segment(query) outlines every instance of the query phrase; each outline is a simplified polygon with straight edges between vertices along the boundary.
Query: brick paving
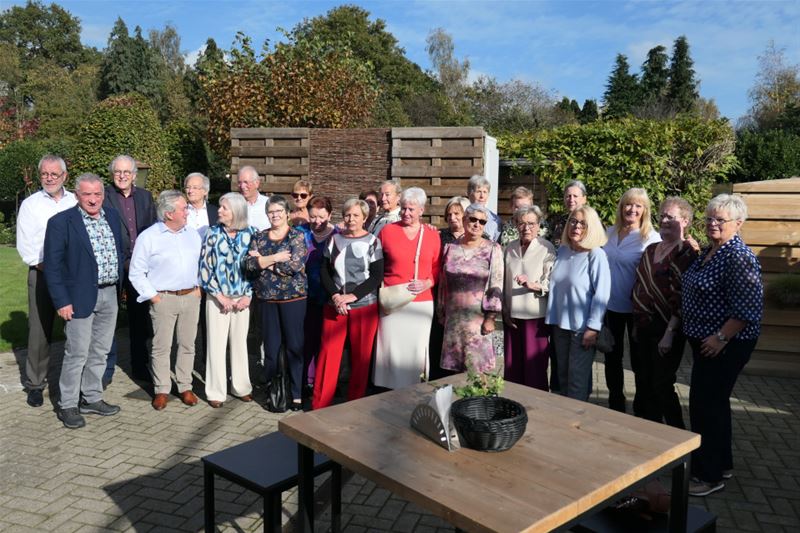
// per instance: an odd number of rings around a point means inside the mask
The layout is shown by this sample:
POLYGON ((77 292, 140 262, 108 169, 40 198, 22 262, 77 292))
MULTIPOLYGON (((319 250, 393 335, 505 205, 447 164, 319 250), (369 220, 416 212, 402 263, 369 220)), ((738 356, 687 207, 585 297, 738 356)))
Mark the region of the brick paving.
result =
MULTIPOLYGON (((94 532, 99 531, 201 531, 203 524, 203 481, 200 457, 276 430, 278 421, 283 415, 270 414, 255 403, 246 404, 229 397, 222 409, 212 409, 205 403, 189 408, 173 397, 164 412, 156 412, 149 406, 150 395, 119 369, 104 398, 123 407, 119 415, 106 418, 88 415, 86 428, 67 431, 56 418, 48 393, 43 408, 28 407, 20 383, 20 370, 25 351, 0 355, 0 531, 94 532)), ((719 516, 719 531, 794 532, 800 529, 800 380, 742 375, 737 385, 732 402, 735 446, 735 475, 724 490, 704 499, 692 498, 690 504, 704 505, 719 516)), ((343 524, 345 532, 388 531, 436 532, 453 530, 446 522, 358 476, 347 475, 343 493, 343 524)), ((256 495, 217 479, 217 524, 220 531, 262 531, 261 502, 256 495)), ((284 531, 293 530, 297 496, 292 490, 284 495, 284 531)), ((595 363, 593 402, 603 403, 605 397, 602 363, 595 363)), ((679 376, 679 393, 686 408, 690 367, 686 357, 679 376)), ((626 389, 632 391, 632 375, 626 370, 626 389)), ((63 346, 55 344, 52 355, 58 360, 63 346)), ((320 531, 326 526, 327 511, 320 517, 320 531)), ((125 330, 120 330, 120 346, 125 346, 125 330)), ((202 382, 195 380, 195 392, 202 392, 202 382)), ((322 476, 317 485, 327 484, 322 476)), ((120 353, 124 365, 126 354, 120 353)))

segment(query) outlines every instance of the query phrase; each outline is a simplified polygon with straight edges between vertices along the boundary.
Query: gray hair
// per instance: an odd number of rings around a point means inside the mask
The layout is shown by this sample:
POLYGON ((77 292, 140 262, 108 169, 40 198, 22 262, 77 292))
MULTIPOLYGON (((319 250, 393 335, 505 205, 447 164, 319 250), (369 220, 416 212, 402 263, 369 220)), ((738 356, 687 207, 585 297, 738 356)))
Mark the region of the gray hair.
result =
POLYGON ((422 188, 416 187, 412 187, 402 192, 400 203, 407 202, 405 203, 411 202, 416 203, 419 207, 424 209, 427 201, 427 196, 425 192, 422 188))
POLYGON ((529 206, 524 206, 516 210, 513 216, 513 220, 516 225, 521 221, 523 217, 530 214, 536 215, 538 223, 542 221, 544 217, 542 210, 536 205, 529 206))
MULTIPOLYGON (((401 195, 403 192, 403 190, 399 181, 397 180, 386 180, 380 185, 379 189, 385 185, 388 185, 393 186, 397 195, 401 195)), ((378 199, 380 199, 380 196, 378 196, 378 199)))
POLYGON ((75 190, 78 190, 82 183, 98 183, 103 184, 103 180, 97 175, 92 173, 83 173, 76 178, 75 185, 75 190))
POLYGON ((342 208, 342 217, 351 209, 355 206, 359 207, 365 219, 369 216, 369 205, 363 200, 356 198, 349 198, 344 204, 342 208))
POLYGON ((725 210, 733 220, 746 221, 748 213, 747 206, 743 198, 737 194, 720 194, 710 200, 706 208, 706 215, 716 210, 725 210))
POLYGON ((275 205, 281 206, 285 210, 288 215, 289 211, 289 206, 286 198, 280 195, 273 195, 269 197, 269 198, 265 206, 265 211, 268 211, 270 206, 275 205))
POLYGON ((40 160, 38 164, 38 171, 41 175, 43 164, 51 162, 57 162, 61 169, 62 174, 67 170, 65 161, 62 157, 52 154, 45 154, 40 160))
POLYGON ((125 160, 131 163, 132 167, 132 173, 135 175, 138 171, 138 167, 135 159, 128 155, 118 155, 113 159, 109 165, 109 171, 112 175, 115 169, 115 166, 118 161, 125 160))
POLYGON ((562 193, 566 193, 567 190, 572 187, 579 188, 585 198, 587 195, 587 191, 585 186, 583 182, 579 180, 570 180, 565 186, 562 193))
POLYGON ((242 166, 237 173, 237 179, 241 179, 244 174, 249 174, 256 180, 260 183, 262 179, 258 172, 254 167, 250 165, 242 166))
POLYGON ((231 229, 241 230, 248 227, 248 215, 247 202, 243 195, 237 192, 228 192, 221 197, 219 201, 220 206, 224 202, 225 202, 232 215, 231 223, 226 226, 231 229))
POLYGON ((491 190, 491 185, 488 179, 481 175, 473 175, 469 180, 467 190, 468 194, 473 192, 481 187, 485 187, 491 190))
POLYGON ((187 175, 184 180, 184 187, 186 187, 189 180, 192 178, 198 177, 202 179, 203 187, 207 194, 210 189, 210 181, 208 177, 203 174, 199 172, 194 172, 187 175))
POLYGON ((173 213, 176 209, 177 200, 183 198, 185 201, 185 196, 180 191, 174 190, 165 190, 159 194, 157 202, 157 217, 159 221, 164 222, 166 213, 173 213))
POLYGON ((464 213, 466 209, 470 203, 468 199, 464 197, 460 196, 453 196, 447 203, 444 210, 445 216, 450 208, 455 205, 459 205, 464 213))
POLYGON ((487 220, 491 219, 491 215, 489 209, 482 205, 475 203, 471 203, 464 211, 464 217, 468 216, 478 212, 485 214, 487 218, 487 220))

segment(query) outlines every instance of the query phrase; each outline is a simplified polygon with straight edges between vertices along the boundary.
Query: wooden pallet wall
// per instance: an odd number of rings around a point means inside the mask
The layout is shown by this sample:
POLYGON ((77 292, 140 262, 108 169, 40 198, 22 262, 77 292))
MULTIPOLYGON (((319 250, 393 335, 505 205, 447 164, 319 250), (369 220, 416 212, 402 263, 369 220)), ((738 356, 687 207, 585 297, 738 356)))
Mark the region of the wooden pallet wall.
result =
POLYGON ((261 191, 273 194, 287 194, 291 192, 294 182, 300 179, 309 179, 309 155, 310 141, 308 128, 231 128, 231 190, 238 190, 237 173, 240 168, 248 165, 253 166, 264 179, 261 186, 261 191))
MULTIPOLYGON (((765 286, 776 276, 788 273, 800 275, 800 177, 786 179, 734 184, 733 192, 742 195, 748 207, 748 218, 742 227, 741 237, 757 256, 761 264, 765 286)), ((800 343, 797 338, 800 328, 800 309, 781 309, 766 300, 760 338, 745 372, 756 374, 800 377, 800 343)))

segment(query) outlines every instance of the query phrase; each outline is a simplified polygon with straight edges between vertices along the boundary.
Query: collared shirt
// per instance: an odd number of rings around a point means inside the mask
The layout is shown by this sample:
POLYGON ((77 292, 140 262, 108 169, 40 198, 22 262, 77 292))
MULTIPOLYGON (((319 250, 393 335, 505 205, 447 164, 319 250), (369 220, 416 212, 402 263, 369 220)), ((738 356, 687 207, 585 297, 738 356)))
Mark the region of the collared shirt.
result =
POLYGON ((262 231, 270 228, 271 224, 266 213, 266 208, 268 200, 268 197, 262 194, 259 194, 255 202, 251 204, 247 201, 248 217, 248 224, 256 228, 257 230, 262 231))
POLYGON ((483 236, 488 239, 494 242, 498 242, 500 235, 500 230, 502 223, 502 221, 498 214, 492 211, 487 209, 489 214, 486 226, 484 228, 483 236))
POLYGON ((376 236, 380 233, 384 226, 396 222, 400 220, 400 206, 390 211, 381 213, 370 225, 369 232, 376 236))
POLYGON ((100 216, 97 218, 92 217, 81 208, 79 208, 85 228, 86 228, 98 268, 98 285, 105 285, 115 283, 119 280, 119 261, 116 244, 112 230, 106 219, 104 210, 100 209, 100 216))
POLYGON ((203 206, 199 209, 195 207, 190 203, 187 205, 188 209, 187 226, 196 230, 200 236, 202 241, 205 237, 206 233, 210 227, 207 206, 207 202, 204 202, 203 206))
POLYGON ((687 336, 702 339, 718 332, 725 322, 732 318, 746 322, 746 326, 733 338, 743 340, 753 340, 759 337, 763 306, 763 286, 760 263, 754 254, 744 243, 739 236, 737 234, 720 247, 707 263, 702 263, 710 251, 705 249, 683 274, 683 297, 682 301, 683 329, 687 336))
POLYGON ((195 287, 198 283, 198 269, 201 247, 201 241, 198 232, 186 226, 175 232, 171 230, 161 221, 141 232, 134 248, 128 277, 139 295, 136 301, 141 302, 149 300, 161 291, 175 291, 195 287))
POLYGON ((257 231, 253 226, 238 231, 235 237, 230 237, 222 225, 218 224, 208 229, 202 248, 199 267, 200 283, 202 288, 208 293, 214 295, 222 294, 226 296, 252 296, 252 285, 245 275, 244 260, 247 256, 251 242, 257 231))
POLYGON ((118 189, 114 188, 114 193, 118 196, 120 204, 120 215, 124 222, 127 229, 130 240, 131 249, 134 247, 138 234, 133 186, 130 193, 126 198, 118 189))
POLYGON ((504 311, 513 318, 529 320, 545 317, 551 273, 556 256, 556 251, 552 244, 542 237, 537 237, 532 240, 523 254, 521 243, 518 239, 510 242, 505 250, 504 301, 504 311), (525 275, 532 282, 538 282, 542 287, 541 291, 532 291, 517 284, 514 280, 518 275, 525 275))
POLYGON ((653 230, 643 240, 639 229, 633 230, 620 242, 616 228, 612 226, 607 230, 608 242, 602 247, 607 256, 611 277, 611 293, 608 302, 608 310, 620 313, 633 313, 632 291, 636 276, 636 270, 645 249, 651 244, 660 242, 661 238, 658 232, 653 230))
POLYGON ((77 200, 74 194, 62 188, 63 197, 58 201, 44 190, 37 191, 24 200, 21 204, 17 218, 16 229, 16 244, 19 255, 28 266, 35 266, 43 262, 43 248, 46 228, 48 220, 54 215, 76 205, 77 200))

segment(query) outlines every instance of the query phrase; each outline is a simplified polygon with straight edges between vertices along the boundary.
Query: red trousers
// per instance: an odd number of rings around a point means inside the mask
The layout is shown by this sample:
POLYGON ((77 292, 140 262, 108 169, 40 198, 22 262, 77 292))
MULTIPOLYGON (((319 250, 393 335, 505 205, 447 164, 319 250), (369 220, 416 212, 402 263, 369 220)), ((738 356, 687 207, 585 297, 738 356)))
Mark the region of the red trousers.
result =
POLYGON ((366 392, 372 351, 378 324, 378 303, 368 306, 349 310, 348 315, 339 315, 333 306, 329 305, 324 306, 320 349, 316 365, 316 373, 312 403, 312 409, 319 409, 332 404, 337 384, 343 349, 348 335, 350 342, 350 360, 351 364, 347 400, 362 398, 366 392))

